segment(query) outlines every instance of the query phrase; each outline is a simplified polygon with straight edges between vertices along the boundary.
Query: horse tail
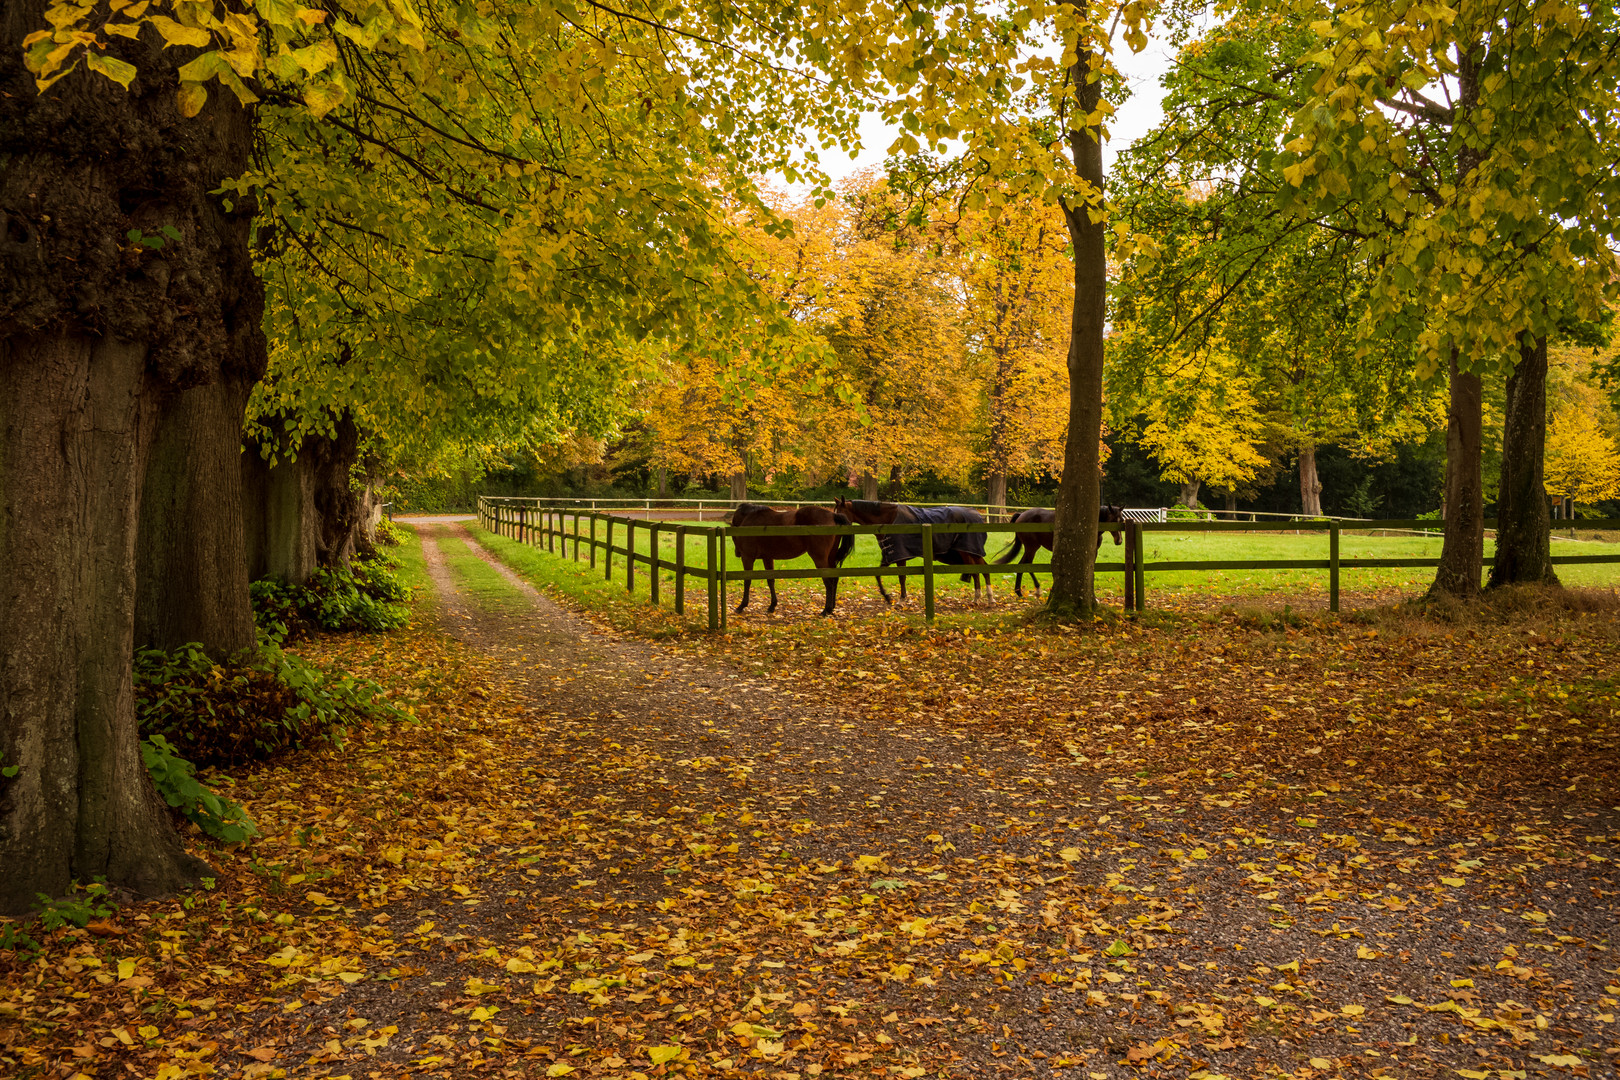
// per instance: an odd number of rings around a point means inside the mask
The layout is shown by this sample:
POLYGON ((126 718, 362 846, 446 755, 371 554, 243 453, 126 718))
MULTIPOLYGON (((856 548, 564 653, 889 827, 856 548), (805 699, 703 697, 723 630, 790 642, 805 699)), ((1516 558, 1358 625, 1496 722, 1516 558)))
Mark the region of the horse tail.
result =
MULTIPOLYGON (((837 537, 837 541, 831 556, 831 566, 840 567, 853 549, 856 539, 855 535, 842 535, 837 537)), ((852 524, 852 520, 842 514, 834 513, 835 525, 846 526, 852 524)))
MULTIPOLYGON (((1023 534, 1012 533, 1012 543, 1002 553, 992 561, 996 564, 1004 564, 1012 561, 1023 544, 1023 534)), ((1022 511, 1009 519, 1009 523, 1017 524, 1022 515, 1022 511)))

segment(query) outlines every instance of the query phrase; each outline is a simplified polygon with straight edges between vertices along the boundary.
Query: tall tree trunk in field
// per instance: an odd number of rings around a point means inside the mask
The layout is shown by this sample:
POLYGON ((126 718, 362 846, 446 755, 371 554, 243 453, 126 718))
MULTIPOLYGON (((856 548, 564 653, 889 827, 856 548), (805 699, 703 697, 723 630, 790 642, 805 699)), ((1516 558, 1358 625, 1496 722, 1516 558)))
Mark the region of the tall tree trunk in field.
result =
POLYGON ((1199 503, 1198 496, 1201 485, 1201 481, 1197 479, 1192 479, 1181 484, 1178 500, 1186 509, 1196 509, 1199 503))
POLYGON ((1440 564, 1430 592, 1464 598, 1479 595, 1483 560, 1482 427, 1482 390, 1479 376, 1458 370, 1458 351, 1453 349, 1449 360, 1450 394, 1448 414, 1444 536, 1440 564))
POLYGON ((741 455, 738 470, 729 475, 729 498, 735 502, 742 502, 747 500, 748 494, 747 489, 749 462, 748 455, 745 453, 741 455))
POLYGON ((990 473, 987 478, 987 500, 993 517, 1005 517, 1005 509, 1007 505, 1007 474, 1003 471, 997 470, 990 473))
POLYGON ((256 365, 232 371, 219 381, 182 392, 160 410, 143 485, 136 571, 135 645, 168 650, 189 642, 201 643, 217 661, 255 645, 256 635, 248 592, 249 577, 245 544, 241 438, 246 404, 263 367, 256 365))
POLYGON ((657 496, 661 498, 668 498, 668 483, 667 468, 661 465, 656 468, 656 474, 657 496))
POLYGON ((63 895, 73 879, 101 878, 146 895, 173 891, 206 870, 185 852, 140 760, 131 675, 141 494, 160 408, 182 390, 217 382, 227 361, 252 349, 262 300, 248 257, 249 209, 228 210, 210 191, 250 167, 252 116, 215 87, 201 115, 188 121, 177 114, 175 68, 197 54, 190 47, 160 49, 155 34, 115 41, 108 53, 136 64, 141 73, 128 91, 81 67, 40 96, 22 62, 21 38, 44 25, 45 0, 13 0, 0 16, 0 280, 0 761, 21 771, 0 783, 0 914, 26 911, 40 894, 63 895), (127 241, 130 230, 165 238, 161 248, 127 241))
POLYGON ((1507 380, 1501 478, 1497 507, 1498 527, 1496 532, 1495 561, 1489 576, 1489 587, 1525 582, 1558 585, 1558 579, 1550 558, 1550 509, 1543 481, 1546 417, 1547 338, 1532 339, 1523 334, 1520 341, 1520 360, 1507 380))
POLYGON ((860 477, 860 490, 862 498, 868 500, 877 500, 879 496, 879 484, 877 476, 871 471, 864 471, 860 477))
POLYGON ((1320 516, 1322 512, 1320 496, 1322 488, 1318 475, 1316 463, 1316 445, 1312 443, 1303 443, 1299 450, 1299 475, 1302 504, 1302 513, 1309 516, 1320 516))
POLYGON ((1087 126, 1087 117, 1094 115, 1100 102, 1101 86, 1091 75, 1094 55, 1082 40, 1072 72, 1078 100, 1070 106, 1067 137, 1081 192, 1063 205, 1073 250, 1075 288, 1068 359, 1070 406, 1066 435, 1064 469, 1058 487, 1052 563, 1053 573, 1046 609, 1059 617, 1089 614, 1096 604, 1094 574, 1100 498, 1099 444, 1101 439, 1104 334, 1107 279, 1103 221, 1093 221, 1086 195, 1096 198, 1099 214, 1104 180, 1100 131, 1087 126))

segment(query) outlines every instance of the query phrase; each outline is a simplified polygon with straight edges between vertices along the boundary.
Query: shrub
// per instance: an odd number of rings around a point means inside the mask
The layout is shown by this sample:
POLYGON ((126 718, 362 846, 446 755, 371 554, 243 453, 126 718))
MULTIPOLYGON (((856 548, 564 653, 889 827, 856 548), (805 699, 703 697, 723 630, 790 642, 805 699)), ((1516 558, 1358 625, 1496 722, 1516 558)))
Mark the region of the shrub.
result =
POLYGON ((380 547, 397 547, 404 543, 408 535, 405 530, 388 519, 383 517, 377 524, 373 532, 373 542, 380 547))
POLYGON ((367 680, 328 673, 270 644, 225 664, 216 664, 199 645, 192 644, 173 651, 141 650, 135 658, 134 675, 138 721, 144 738, 161 737, 182 756, 201 765, 226 765, 265 758, 317 738, 341 745, 346 724, 361 719, 399 719, 405 715, 385 700, 380 686, 367 680))
POLYGON ((294 586, 267 578, 251 583, 250 590, 257 625, 264 640, 278 644, 290 638, 302 637, 318 629, 333 632, 365 631, 380 632, 396 629, 406 624, 410 615, 403 602, 409 599, 409 589, 393 574, 397 563, 381 552, 356 558, 348 567, 317 568, 304 586, 294 586))

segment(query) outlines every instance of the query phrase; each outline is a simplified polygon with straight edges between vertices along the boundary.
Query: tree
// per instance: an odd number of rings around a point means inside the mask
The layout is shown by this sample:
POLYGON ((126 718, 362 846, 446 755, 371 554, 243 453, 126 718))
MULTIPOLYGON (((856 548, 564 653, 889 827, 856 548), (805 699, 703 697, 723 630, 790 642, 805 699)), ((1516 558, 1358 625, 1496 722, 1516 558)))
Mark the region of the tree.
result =
POLYGON ((1315 464, 1317 446, 1337 443, 1369 456, 1426 431, 1426 394, 1413 377, 1411 352, 1357 334, 1370 281, 1359 255, 1360 238, 1339 220, 1301 218, 1280 211, 1276 200, 1288 183, 1273 165, 1291 113, 1305 95, 1295 75, 1301 58, 1316 38, 1297 21, 1241 10, 1184 46, 1166 79, 1165 121, 1121 158, 1112 193, 1137 239, 1137 254, 1123 261, 1115 289, 1116 340, 1110 351, 1109 386, 1116 415, 1137 410, 1143 400, 1186 393, 1185 369, 1198 367, 1203 378, 1236 378, 1257 415, 1253 433, 1298 455, 1302 512, 1321 514, 1321 487, 1315 464), (1224 352, 1228 361, 1200 365, 1201 356, 1224 352))
MULTIPOLYGON (((1616 145, 1609 128, 1617 114, 1616 13, 1612 7, 1473 5, 1458 9, 1357 3, 1339 7, 1316 25, 1323 47, 1309 58, 1314 67, 1310 98, 1294 117, 1294 135, 1277 161, 1295 193, 1294 205, 1341 216, 1367 239, 1362 249, 1376 276, 1366 323, 1373 331, 1413 340, 1429 372, 1445 369, 1450 378, 1446 536, 1434 590, 1464 597, 1479 591, 1482 555, 1481 374, 1541 355, 1538 342, 1564 320, 1595 319, 1616 285, 1615 260, 1609 248, 1619 222, 1616 145)), ((1504 455, 1516 463, 1507 473, 1517 487, 1504 508, 1526 521, 1504 523, 1507 544, 1535 544, 1544 501, 1532 488, 1536 469, 1522 465, 1539 451, 1543 430, 1533 370, 1514 387, 1513 406, 1525 415, 1506 421, 1504 455)), ((1539 576, 1543 563, 1532 549, 1510 556, 1507 563, 1539 576)))

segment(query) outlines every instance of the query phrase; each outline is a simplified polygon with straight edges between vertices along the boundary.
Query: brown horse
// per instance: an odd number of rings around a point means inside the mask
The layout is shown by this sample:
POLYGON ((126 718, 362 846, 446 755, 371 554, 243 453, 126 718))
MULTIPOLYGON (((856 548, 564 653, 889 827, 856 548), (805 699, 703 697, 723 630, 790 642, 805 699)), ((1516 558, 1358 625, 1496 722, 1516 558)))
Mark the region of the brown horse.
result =
MULTIPOLYGON (((861 524, 874 525, 899 524, 983 524, 985 520, 977 511, 963 507, 918 507, 895 503, 864 500, 849 500, 839 497, 834 508, 861 524)), ((954 565, 984 565, 985 532, 941 532, 934 535, 934 559, 954 565)), ((911 559, 922 557, 921 535, 917 534, 894 534, 878 536, 882 557, 881 566, 896 565, 902 567, 911 559)), ((991 593, 990 575, 962 574, 962 581, 972 580, 975 588, 975 603, 979 602, 982 576, 984 593, 991 593)), ((880 593, 886 602, 893 603, 880 577, 876 579, 880 593)), ((906 599, 906 574, 899 573, 901 600, 906 599)))
MULTIPOLYGON (((856 538, 852 535, 733 536, 734 549, 746 572, 752 571, 755 561, 762 560, 767 571, 774 570, 775 561, 792 559, 808 554, 817 568, 840 567, 853 548, 856 538)), ((851 525, 851 519, 821 507, 804 507, 782 510, 762 505, 745 503, 738 506, 732 516, 731 524, 736 527, 777 527, 851 525)), ((826 598, 822 616, 830 615, 835 607, 838 578, 823 578, 826 598)), ((742 599, 735 611, 742 612, 749 604, 752 579, 744 579, 742 599)), ((767 613, 774 613, 778 602, 774 578, 766 578, 771 597, 767 613)))
MULTIPOLYGON (((1016 558, 1019 563, 1032 563, 1040 549, 1052 550, 1053 536, 1052 531, 1015 533, 1012 545, 993 561, 997 564, 1012 562, 1016 558), (1020 551, 1024 552, 1021 558, 1016 557, 1020 551)), ((1122 534, 1125 521, 1122 507, 1104 505, 1099 508, 1099 524, 1117 524, 1115 529, 1099 530, 1096 549, 1100 550, 1104 530, 1111 532, 1117 547, 1123 542, 1122 534)), ((1055 510, 1047 508, 1035 508, 1020 512, 1010 519, 1010 523, 1033 524, 1055 524, 1055 510)), ((1021 572, 1015 575, 1015 594, 1022 597, 1021 572)), ((1037 576, 1031 573, 1036 595, 1040 594, 1040 585, 1037 576)))

